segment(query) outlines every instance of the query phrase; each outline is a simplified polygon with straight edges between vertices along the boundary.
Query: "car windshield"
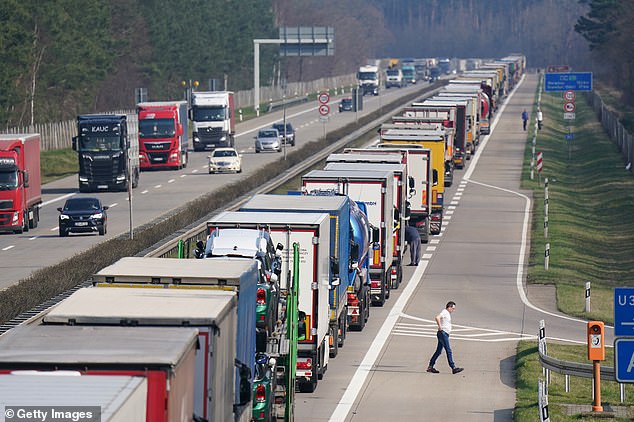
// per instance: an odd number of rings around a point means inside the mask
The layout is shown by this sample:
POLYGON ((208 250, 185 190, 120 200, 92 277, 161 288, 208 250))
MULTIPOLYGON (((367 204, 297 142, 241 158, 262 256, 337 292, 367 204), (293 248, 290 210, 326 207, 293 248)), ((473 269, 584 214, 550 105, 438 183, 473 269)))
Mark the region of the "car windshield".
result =
POLYGON ((344 105, 350 105, 352 103, 352 99, 342 99, 341 102, 344 105))
POLYGON ((176 130, 175 132, 174 120, 170 119, 143 119, 139 121, 139 136, 145 138, 160 138, 171 137, 175 136, 176 130))
POLYGON ((266 131, 260 131, 258 136, 261 137, 276 137, 278 136, 278 132, 275 130, 270 130, 266 131))
POLYGON ((66 211, 99 210, 101 208, 98 200, 94 198, 78 198, 76 199, 68 200, 65 204, 63 210, 66 211))
POLYGON ((233 157, 237 156, 237 155, 236 151, 232 150, 215 150, 213 154, 213 157, 233 157))
MULTIPOLYGON (((277 124, 273 125, 275 129, 282 133, 284 132, 284 124, 277 124)), ((292 132, 292 125, 289 123, 287 123, 286 126, 286 132, 292 132)))

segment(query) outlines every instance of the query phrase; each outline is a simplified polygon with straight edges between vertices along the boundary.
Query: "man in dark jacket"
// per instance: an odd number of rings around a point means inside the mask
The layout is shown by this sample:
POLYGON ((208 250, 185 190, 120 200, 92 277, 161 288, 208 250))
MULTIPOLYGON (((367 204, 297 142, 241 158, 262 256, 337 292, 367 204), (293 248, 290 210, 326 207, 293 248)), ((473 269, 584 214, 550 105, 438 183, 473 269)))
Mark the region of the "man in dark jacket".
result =
POLYGON ((420 258, 420 253, 421 239, 417 229, 413 226, 407 225, 405 229, 405 241, 408 242, 409 247, 410 251, 410 266, 418 265, 420 258))

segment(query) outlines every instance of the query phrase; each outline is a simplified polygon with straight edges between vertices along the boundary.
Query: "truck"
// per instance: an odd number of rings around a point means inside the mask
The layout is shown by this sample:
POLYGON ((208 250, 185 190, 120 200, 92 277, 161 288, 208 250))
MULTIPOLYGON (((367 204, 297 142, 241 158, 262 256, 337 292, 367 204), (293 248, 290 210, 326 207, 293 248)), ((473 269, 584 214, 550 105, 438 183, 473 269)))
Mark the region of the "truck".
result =
MULTIPOLYGON (((221 212, 208 222, 221 231, 236 227, 267 231, 274 241, 283 244, 280 287, 286 293, 291 283, 292 256, 293 244, 298 243, 301 257, 299 270, 298 299, 298 310, 301 314, 305 334, 300 336, 298 343, 296 381, 301 392, 313 392, 327 369, 329 354, 329 344, 336 336, 330 323, 331 310, 329 305, 330 283, 330 265, 329 261, 331 240, 330 217, 327 213, 294 213, 263 210, 253 211, 242 210, 237 212, 221 212)), ((272 340, 279 335, 273 334, 272 340)), ((244 206, 250 206, 248 201, 244 206)))
POLYGON ((478 140, 474 143, 477 146, 481 134, 490 134, 490 122, 492 98, 490 93, 487 93, 488 89, 483 83, 478 80, 468 79, 453 79, 450 84, 446 86, 450 89, 463 90, 469 90, 476 93, 478 98, 478 109, 477 113, 478 131, 478 140))
POLYGON ((139 151, 140 166, 141 170, 160 169, 179 169, 186 168, 188 161, 189 135, 187 101, 161 101, 159 102, 145 102, 137 104, 138 123, 139 151))
POLYGON ((366 65, 360 67, 358 71, 357 76, 358 84, 363 96, 367 94, 378 96, 380 88, 381 82, 379 67, 375 65, 366 65))
POLYGON ((338 171, 313 170, 302 176, 302 191, 307 194, 329 191, 346 196, 355 201, 365 203, 369 222, 373 227, 378 228, 378 241, 374 243, 369 264, 370 288, 370 294, 373 305, 383 306, 390 293, 390 286, 394 284, 399 272, 393 259, 393 233, 395 226, 393 175, 387 171, 350 171, 346 170, 338 171))
POLYGON ((194 91, 191 96, 191 107, 189 111, 189 116, 192 123, 192 131, 193 147, 194 151, 200 151, 224 147, 235 147, 235 126, 234 93, 230 91, 199 92, 194 91))
POLYGON ((241 211, 274 211, 288 213, 301 213, 326 212, 330 214, 330 255, 333 259, 330 278, 331 292, 329 296, 331 331, 338 341, 332 341, 329 350, 335 355, 338 347, 343 345, 346 335, 345 313, 341 313, 347 308, 347 316, 348 328, 362 331, 370 315, 370 281, 368 273, 371 242, 378 238, 378 231, 373 234, 363 204, 358 204, 344 196, 335 196, 328 192, 320 192, 320 195, 295 196, 273 195, 256 195, 241 207, 241 211))
POLYGON ((40 134, 0 134, 0 231, 7 232, 21 233, 37 226, 39 221, 39 209, 42 202, 40 164, 40 134))
MULTIPOLYGON (((414 148, 409 145, 397 145, 387 144, 377 148, 344 148, 344 154, 360 155, 360 159, 367 162, 380 163, 405 164, 407 169, 407 199, 409 207, 409 224, 416 227, 423 243, 428 242, 430 233, 431 194, 433 185, 438 183, 432 172, 431 159, 431 150, 420 147, 414 148)), ((336 158, 337 154, 330 154, 334 163, 336 158)))
POLYGON ((72 149, 78 153, 78 161, 79 165, 78 180, 80 192, 104 191, 126 191, 128 187, 137 188, 139 179, 139 150, 138 137, 134 136, 128 137, 127 115, 115 115, 101 114, 99 115, 81 115, 77 117, 77 136, 72 138, 72 149))
POLYGON ((381 134, 381 142, 378 147, 396 148, 397 147, 403 148, 409 146, 418 146, 424 149, 430 150, 430 164, 433 183, 432 184, 430 199, 431 205, 429 218, 430 218, 429 230, 431 234, 436 235, 440 234, 442 223, 444 206, 445 176, 445 138, 438 132, 416 129, 414 125, 408 125, 403 129, 391 129, 387 130, 381 134))
POLYGON ((188 259, 133 257, 126 257, 92 275, 93 285, 99 287, 136 287, 197 290, 227 291, 238 293, 238 307, 236 345, 236 358, 234 362, 235 384, 233 397, 234 420, 244 422, 250 420, 252 413, 252 392, 255 369, 256 345, 256 322, 255 309, 257 285, 259 278, 259 266, 254 260, 222 258, 208 259, 188 259))
POLYGON ((395 68, 390 68, 386 70, 385 88, 388 89, 391 87, 396 87, 401 88, 404 86, 403 75, 401 69, 395 68))
POLYGON ((141 377, 147 379, 146 408, 146 421, 171 422, 193 419, 195 357, 198 340, 198 332, 195 328, 108 327, 22 325, 11 330, 0 337, 0 374, 9 374, 18 371, 72 371, 81 375, 96 375, 104 377, 119 376, 141 377))
POLYGON ((57 371, 42 373, 23 373, 17 371, 10 374, 0 374, 0 406, 6 409, 18 403, 24 407, 45 406, 49 408, 53 404, 58 407, 78 407, 87 405, 96 406, 100 409, 99 420, 103 422, 119 422, 146 421, 146 412, 148 380, 144 377, 136 376, 116 376, 82 375, 78 372, 57 371))
POLYGON ((196 371, 194 375, 194 415, 209 421, 213 420, 228 421, 233 419, 234 363, 236 357, 236 344, 234 340, 237 328, 237 296, 235 292, 174 289, 156 289, 120 287, 104 288, 85 287, 76 291, 45 314, 42 321, 46 325, 107 326, 157 327, 196 328, 198 333, 198 349, 196 353, 196 371))
MULTIPOLYGON (((393 189, 394 189, 393 196, 394 201, 395 225, 393 233, 393 268, 396 272, 396 278, 391 279, 390 289, 397 289, 402 281, 403 254, 405 249, 405 225, 409 224, 409 214, 410 206, 407 197, 407 165, 399 163, 388 164, 367 162, 339 162, 330 162, 323 169, 327 171, 353 170, 366 171, 387 171, 392 172, 394 178, 393 189)), ((335 154, 347 156, 351 158, 356 156, 353 154, 335 154)))
POLYGON ((403 75, 403 79, 406 84, 416 84, 416 70, 414 65, 413 64, 409 64, 407 65, 403 65, 401 69, 403 75))

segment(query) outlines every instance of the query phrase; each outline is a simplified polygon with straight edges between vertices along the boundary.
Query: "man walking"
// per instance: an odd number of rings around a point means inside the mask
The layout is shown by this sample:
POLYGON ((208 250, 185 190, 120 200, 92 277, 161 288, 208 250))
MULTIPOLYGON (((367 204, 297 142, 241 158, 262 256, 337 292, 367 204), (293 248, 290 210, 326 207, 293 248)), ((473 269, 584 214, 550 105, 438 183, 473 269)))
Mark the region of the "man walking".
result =
POLYGON ((542 128, 543 118, 543 114, 540 107, 538 107, 537 110, 537 117, 538 129, 541 130, 542 128))
POLYGON ((417 266, 419 262, 420 258, 420 251, 421 239, 417 229, 411 225, 407 225, 405 229, 405 241, 408 243, 410 251, 410 266, 417 266))
POLYGON ((453 358, 449 338, 452 327, 451 322, 451 314, 455 311, 456 303, 450 300, 446 305, 445 309, 440 312, 435 318, 438 327, 437 336, 437 348, 430 360, 427 372, 432 373, 439 373, 439 371, 434 368, 436 361, 442 352, 443 348, 445 349, 449 366, 451 367, 453 375, 463 371, 465 368, 456 367, 453 358))
POLYGON ((529 117, 527 112, 526 109, 524 109, 521 116, 522 116, 523 124, 523 130, 526 131, 527 127, 527 122, 529 117))

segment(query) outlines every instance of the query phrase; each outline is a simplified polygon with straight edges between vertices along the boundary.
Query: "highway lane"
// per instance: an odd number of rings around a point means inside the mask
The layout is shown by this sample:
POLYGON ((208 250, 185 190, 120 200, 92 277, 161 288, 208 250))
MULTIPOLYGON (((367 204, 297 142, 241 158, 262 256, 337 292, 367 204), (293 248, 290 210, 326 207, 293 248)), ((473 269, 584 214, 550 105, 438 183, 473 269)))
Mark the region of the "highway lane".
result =
MULTIPOLYGON (((534 303, 523 285, 528 248, 531 202, 531 195, 518 189, 526 138, 519 118, 522 109, 532 107, 536 85, 536 75, 529 75, 498 114, 494 133, 487 138, 465 171, 458 171, 456 181, 445 195, 446 214, 442 232, 423 248, 423 257, 418 267, 404 267, 404 283, 383 308, 372 308, 369 324, 363 333, 352 333, 337 358, 329 361, 329 369, 314 394, 297 394, 297 415, 299 420, 318 421, 396 420, 401 421, 511 421, 515 400, 515 349, 519 339, 536 339, 540 320, 545 320, 547 338, 585 345, 585 322, 562 315, 542 300, 534 303), (455 362, 467 369, 458 375, 451 375, 444 353, 435 365, 441 374, 430 374, 425 371, 436 344, 436 326, 434 317, 450 299, 458 304, 453 316, 454 329, 451 338, 455 362)), ((612 330, 608 329, 607 344, 611 342, 612 330)))
MULTIPOLYGON (((61 207, 67 197, 78 195, 76 175, 43 186, 43 203, 40 213, 39 227, 21 235, 0 234, 0 290, 28 276, 34 271, 58 263, 107 239, 129 232, 129 204, 126 192, 108 192, 80 195, 100 197, 105 204, 111 207, 108 211, 108 232, 106 236, 87 234, 72 234, 66 238, 58 238, 57 207, 61 207)), ((141 172, 139 187, 133 190, 132 208, 133 225, 137 227, 151 221, 208 192, 247 177, 257 170, 278 160, 284 154, 274 153, 254 153, 254 136, 259 128, 266 127, 283 118, 283 109, 237 124, 236 148, 243 154, 243 173, 236 175, 227 174, 211 175, 207 173, 207 152, 190 152, 189 167, 179 171, 155 171, 141 172)), ((419 85, 401 89, 383 90, 378 97, 364 96, 364 110, 358 113, 347 112, 337 113, 338 97, 330 100, 332 114, 325 128, 328 132, 342 127, 398 98, 423 87, 419 85)), ((324 135, 324 124, 320 122, 316 101, 291 107, 286 110, 286 117, 297 129, 297 147, 287 146, 288 152, 324 135)))

